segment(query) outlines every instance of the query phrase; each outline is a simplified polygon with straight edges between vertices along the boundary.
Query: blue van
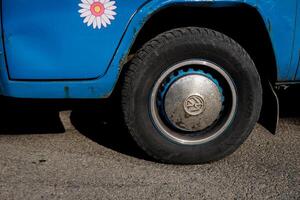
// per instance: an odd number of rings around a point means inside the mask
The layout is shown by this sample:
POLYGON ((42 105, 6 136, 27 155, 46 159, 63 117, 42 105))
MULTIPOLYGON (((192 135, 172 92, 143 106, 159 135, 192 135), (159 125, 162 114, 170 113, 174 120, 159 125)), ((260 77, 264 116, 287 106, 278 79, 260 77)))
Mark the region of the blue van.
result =
POLYGON ((296 0, 283 1, 267 0, 98 0, 30 0, 1 0, 0 83, 0 95, 18 98, 43 99, 94 99, 109 98, 113 91, 121 93, 121 102, 125 120, 131 134, 140 147, 154 158, 162 162, 186 164, 211 162, 222 158, 234 152, 248 137, 258 120, 272 132, 275 131, 278 118, 278 100, 274 88, 283 87, 298 83, 300 79, 300 1, 296 0), (115 91, 117 85, 122 89, 115 91))

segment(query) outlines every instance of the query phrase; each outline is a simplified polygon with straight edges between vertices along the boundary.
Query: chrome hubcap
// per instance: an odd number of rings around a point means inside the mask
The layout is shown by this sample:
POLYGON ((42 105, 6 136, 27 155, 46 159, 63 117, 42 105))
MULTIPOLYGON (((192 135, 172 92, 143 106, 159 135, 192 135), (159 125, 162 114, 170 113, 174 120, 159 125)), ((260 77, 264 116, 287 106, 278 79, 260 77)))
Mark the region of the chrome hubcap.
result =
POLYGON ((162 74, 154 86, 150 100, 150 108, 152 120, 161 133, 173 141, 181 144, 192 145, 205 143, 214 139, 223 133, 228 127, 232 121, 235 115, 237 104, 237 93, 233 82, 229 75, 220 67, 213 63, 206 61, 205 60, 188 60, 175 65, 171 67, 162 74))
POLYGON ((222 94, 217 84, 212 80, 204 75, 193 74, 191 75, 187 75, 174 82, 169 88, 165 96, 164 101, 164 110, 168 119, 174 127, 186 131, 200 131, 205 129, 213 124, 220 114, 222 107, 222 94))

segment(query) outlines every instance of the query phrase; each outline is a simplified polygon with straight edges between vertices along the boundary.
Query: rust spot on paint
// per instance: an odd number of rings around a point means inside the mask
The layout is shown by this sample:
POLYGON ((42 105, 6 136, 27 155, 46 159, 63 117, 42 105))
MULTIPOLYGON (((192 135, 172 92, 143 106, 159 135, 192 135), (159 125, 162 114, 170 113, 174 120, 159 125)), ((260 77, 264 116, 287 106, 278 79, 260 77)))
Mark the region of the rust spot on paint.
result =
POLYGON ((64 94, 65 98, 70 98, 70 90, 68 86, 65 86, 64 89, 64 94))

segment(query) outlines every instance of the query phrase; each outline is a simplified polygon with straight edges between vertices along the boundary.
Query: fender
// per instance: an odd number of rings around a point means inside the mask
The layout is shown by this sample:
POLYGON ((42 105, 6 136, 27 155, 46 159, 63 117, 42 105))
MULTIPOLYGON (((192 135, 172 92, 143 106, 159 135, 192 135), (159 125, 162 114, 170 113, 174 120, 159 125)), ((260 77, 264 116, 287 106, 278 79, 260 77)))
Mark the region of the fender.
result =
POLYGON ((289 65, 292 56, 293 44, 292 38, 294 37, 295 29, 294 25, 296 12, 291 15, 290 11, 295 9, 296 5, 296 0, 290 0, 294 3, 281 3, 280 5, 274 0, 267 1, 261 0, 202 0, 198 1, 192 0, 167 0, 163 1, 159 0, 152 0, 145 4, 140 10, 136 12, 126 30, 122 40, 110 67, 122 67, 124 63, 127 59, 128 53, 136 38, 139 32, 148 19, 157 12, 163 9, 173 6, 178 5, 214 7, 222 7, 246 5, 256 9, 262 18, 271 39, 275 56, 278 74, 277 75, 277 80, 282 81, 291 80, 295 75, 296 69, 290 69, 289 65))

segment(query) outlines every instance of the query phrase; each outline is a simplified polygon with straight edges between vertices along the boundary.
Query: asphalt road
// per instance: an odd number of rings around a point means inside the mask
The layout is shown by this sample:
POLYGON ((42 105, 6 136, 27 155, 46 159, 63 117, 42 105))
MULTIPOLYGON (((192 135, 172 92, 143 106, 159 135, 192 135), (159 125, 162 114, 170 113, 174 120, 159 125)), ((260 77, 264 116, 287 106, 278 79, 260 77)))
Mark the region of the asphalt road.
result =
POLYGON ((51 106, 44 109, 35 105, 30 105, 26 103, 11 109, 11 105, 1 104, 0 145, 0 199, 121 199, 289 199, 300 199, 300 109, 296 107, 300 99, 292 97, 284 97, 289 103, 283 107, 284 113, 280 121, 277 135, 274 136, 258 124, 250 137, 237 152, 223 160, 205 165, 178 166, 161 164, 152 160, 139 150, 113 112, 103 114, 96 112, 92 105, 72 111, 56 112, 51 106))

